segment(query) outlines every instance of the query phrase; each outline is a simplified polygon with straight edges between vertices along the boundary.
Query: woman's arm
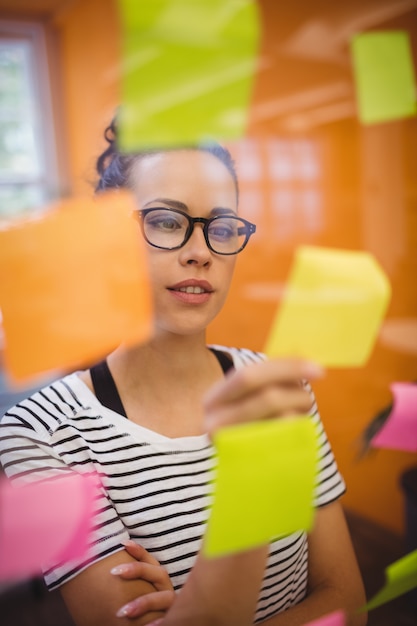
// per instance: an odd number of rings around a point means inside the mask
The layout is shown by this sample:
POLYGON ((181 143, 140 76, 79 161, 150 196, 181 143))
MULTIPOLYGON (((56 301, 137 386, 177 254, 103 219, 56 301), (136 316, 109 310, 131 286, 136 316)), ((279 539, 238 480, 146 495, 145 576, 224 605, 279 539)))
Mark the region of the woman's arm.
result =
POLYGON ((228 625, 239 625, 252 624, 260 585, 264 571, 268 548, 261 548, 229 557, 209 560, 200 555, 189 578, 178 597, 177 605, 173 607, 174 598, 168 595, 167 589, 166 574, 160 564, 139 545, 129 542, 126 548, 131 556, 134 556, 137 562, 123 564, 115 573, 125 579, 141 578, 156 585, 157 590, 134 600, 124 607, 123 614, 129 617, 136 617, 156 609, 164 611, 171 609, 163 624, 185 624, 203 626, 207 624, 217 624, 218 620, 226 620, 228 625), (150 568, 144 568, 148 564, 152 564, 150 568))
MULTIPOLYGON (((337 501, 317 510, 314 528, 309 537, 309 576, 308 595, 304 601, 280 614, 265 621, 265 626, 301 626, 314 619, 340 609, 346 613, 346 626, 364 626, 367 622, 367 614, 357 610, 365 604, 365 596, 361 578, 341 506, 337 501)), ((247 626, 252 624, 259 589, 262 579, 266 555, 265 548, 211 561, 200 557, 176 603, 161 622, 162 626, 247 626)))
MULTIPOLYGON (((342 509, 338 502, 317 508, 314 528, 309 536, 309 553, 308 596, 302 603, 265 622, 274 626, 296 626, 337 609, 344 609, 348 616, 348 626, 361 626, 367 622, 366 614, 356 612, 365 602, 364 588, 342 509)), ((308 414, 310 407, 303 405, 307 398, 301 395, 297 389, 296 380, 317 377, 322 372, 313 364, 288 359, 284 360, 268 361, 260 365, 246 368, 224 384, 218 384, 207 396, 205 405, 208 424, 212 432, 225 425, 258 419, 288 415, 297 412, 308 414)))
POLYGON ((314 527, 308 538, 309 562, 308 585, 308 595, 304 601, 282 613, 265 621, 265 626, 300 626, 309 621, 339 609, 344 610, 346 617, 346 626, 364 626, 367 622, 367 613, 358 611, 366 602, 361 575, 359 570, 342 508, 339 502, 334 502, 317 510, 314 527))
POLYGON ((175 602, 162 621, 162 626, 252 626, 260 587, 264 573, 268 549, 268 545, 256 549, 224 557, 209 559, 200 554, 190 575, 175 602))
MULTIPOLYGON (((357 611, 366 601, 362 582, 342 508, 338 501, 317 510, 314 527, 309 536, 309 577, 307 598, 295 606, 264 622, 266 626, 300 626, 311 620, 340 609, 345 612, 347 626, 364 626, 367 621, 366 613, 357 611)), ((266 553, 259 549, 240 555, 240 561, 231 557, 209 561, 200 556, 194 569, 176 604, 162 622, 163 626, 191 625, 196 623, 200 626, 222 626, 251 624, 263 571, 266 553)), ((158 599, 157 594, 151 594, 145 598, 155 598, 159 607, 168 608, 164 603, 163 596, 158 599)), ((143 558, 136 548, 130 552, 138 558, 143 558)), ((140 570, 136 569, 136 575, 140 576, 140 570)))
POLYGON ((144 616, 148 613, 157 612, 166 612, 172 605, 175 599, 175 593, 168 573, 162 565, 149 553, 142 546, 131 540, 124 544, 127 551, 135 560, 134 562, 124 563, 111 569, 112 574, 126 580, 142 579, 152 584, 156 589, 133 600, 119 609, 116 614, 120 617, 135 617, 144 616))
POLYGON ((122 626, 126 624, 142 626, 165 615, 165 610, 152 611, 133 619, 117 616, 119 609, 133 599, 156 591, 156 587, 145 578, 132 580, 126 580, 112 574, 111 570, 119 565, 137 561, 125 550, 121 550, 91 565, 63 585, 60 590, 66 605, 74 621, 77 626, 122 626))

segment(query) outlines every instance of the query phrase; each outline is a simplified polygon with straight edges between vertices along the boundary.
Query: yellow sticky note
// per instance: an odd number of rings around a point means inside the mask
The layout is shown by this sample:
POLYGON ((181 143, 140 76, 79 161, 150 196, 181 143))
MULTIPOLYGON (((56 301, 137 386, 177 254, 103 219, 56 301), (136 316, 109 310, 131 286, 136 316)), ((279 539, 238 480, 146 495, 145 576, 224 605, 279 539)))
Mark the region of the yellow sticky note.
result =
POLYGON ((120 112, 120 146, 125 151, 134 151, 138 149, 192 144, 212 139, 236 139, 244 134, 256 65, 260 23, 255 0, 153 0, 147 3, 134 0, 119 0, 123 33, 122 106, 120 112))
POLYGON ((12 378, 21 381, 55 369, 71 369, 100 358, 122 343, 133 344, 146 339, 152 332, 152 315, 151 296, 143 240, 131 212, 136 207, 130 196, 120 193, 99 196, 95 199, 75 199, 63 201, 50 209, 43 217, 11 224, 0 231, 0 308, 2 312, 5 337, 5 364, 12 378))
POLYGON ((389 301, 391 291, 388 279, 372 255, 366 252, 348 251, 316 247, 304 246, 297 249, 286 290, 272 326, 265 350, 271 356, 289 356, 310 359, 326 367, 351 367, 364 365, 372 350, 389 301))
POLYGON ((417 587, 417 549, 409 554, 387 567, 385 571, 386 575, 386 585, 365 605, 364 610, 371 610, 417 587))
POLYGON ((416 92, 416 84, 413 66, 411 47, 408 33, 404 31, 388 31, 386 32, 370 32, 357 34, 352 38, 351 47, 358 105, 359 118, 365 124, 379 123, 416 115, 417 111, 416 92))
POLYGON ((317 455, 317 437, 314 425, 309 417, 291 417, 223 428, 215 434, 214 441, 218 456, 217 476, 214 485, 214 498, 205 538, 204 549, 206 556, 212 557, 244 550, 263 544, 279 536, 283 536, 302 529, 309 530, 313 520, 313 491, 316 473, 317 455))

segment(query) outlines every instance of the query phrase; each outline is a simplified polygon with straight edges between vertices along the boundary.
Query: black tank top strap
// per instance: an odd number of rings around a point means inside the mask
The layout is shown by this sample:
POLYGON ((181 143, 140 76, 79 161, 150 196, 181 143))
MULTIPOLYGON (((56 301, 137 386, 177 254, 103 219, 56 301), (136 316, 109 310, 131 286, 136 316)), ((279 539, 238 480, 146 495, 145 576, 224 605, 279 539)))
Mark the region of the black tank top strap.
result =
POLYGON ((95 394, 100 403, 112 410, 126 417, 127 417, 126 413, 114 380, 109 368, 106 360, 103 360, 90 368, 90 373, 95 394))
POLYGON ((227 354, 223 352, 210 347, 210 349, 214 354, 218 360, 221 366, 224 373, 225 374, 230 370, 235 368, 231 359, 227 354))

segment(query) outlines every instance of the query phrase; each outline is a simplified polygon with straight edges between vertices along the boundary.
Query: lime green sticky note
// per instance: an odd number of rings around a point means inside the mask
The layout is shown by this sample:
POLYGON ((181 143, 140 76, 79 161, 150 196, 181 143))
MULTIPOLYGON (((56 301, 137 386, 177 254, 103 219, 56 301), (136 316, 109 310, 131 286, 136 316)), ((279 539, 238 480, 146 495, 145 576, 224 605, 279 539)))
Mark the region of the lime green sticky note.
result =
POLYGON ((255 0, 152 0, 146 3, 134 0, 119 0, 123 33, 122 105, 120 113, 120 144, 122 149, 128 152, 142 149, 194 144, 201 141, 235 139, 244 135, 248 108, 257 61, 257 51, 260 29, 260 21, 255 0))
POLYGON ((271 356, 289 356, 310 359, 326 367, 351 367, 364 365, 372 350, 389 301, 391 291, 389 282, 385 274, 371 254, 359 251, 350 251, 308 246, 302 246, 297 249, 287 285, 270 331, 265 350, 271 356))
POLYGON ((417 110, 416 101, 416 83, 413 68, 412 56, 408 33, 404 31, 389 31, 385 32, 368 32, 355 35, 351 41, 351 48, 360 122, 366 124, 378 123, 416 115, 417 110))
POLYGON ((386 584, 366 605, 362 610, 371 610, 417 587, 417 549, 399 560, 388 566, 385 571, 386 575, 386 584))
POLYGON ((310 417, 291 417, 227 427, 217 432, 213 440, 218 454, 218 466, 214 489, 213 504, 205 538, 204 552, 208 558, 244 550, 261 545, 279 536, 283 536, 295 531, 310 528, 313 520, 313 491, 315 480, 318 449, 316 431, 310 417))

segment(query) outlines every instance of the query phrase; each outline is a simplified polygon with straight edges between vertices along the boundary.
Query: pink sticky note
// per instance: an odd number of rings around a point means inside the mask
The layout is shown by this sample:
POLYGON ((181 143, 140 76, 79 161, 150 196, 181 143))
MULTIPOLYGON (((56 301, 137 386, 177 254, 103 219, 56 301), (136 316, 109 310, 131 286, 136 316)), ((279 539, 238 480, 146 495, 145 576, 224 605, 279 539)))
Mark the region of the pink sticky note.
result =
POLYGON ((345 621, 345 616, 343 611, 337 611, 317 619, 313 621, 311 621, 303 626, 345 626, 346 622, 345 621))
POLYGON ((389 386, 394 396, 393 408, 388 418, 381 429, 372 440, 371 445, 374 447, 396 449, 412 452, 417 452, 417 384, 413 383, 403 383, 397 382, 389 386))
POLYGON ((93 502, 96 488, 92 478, 76 474, 66 477, 14 487, 4 478, 0 483, 0 580, 11 580, 37 575, 41 572, 41 568, 50 564, 86 556, 92 516, 93 502))

